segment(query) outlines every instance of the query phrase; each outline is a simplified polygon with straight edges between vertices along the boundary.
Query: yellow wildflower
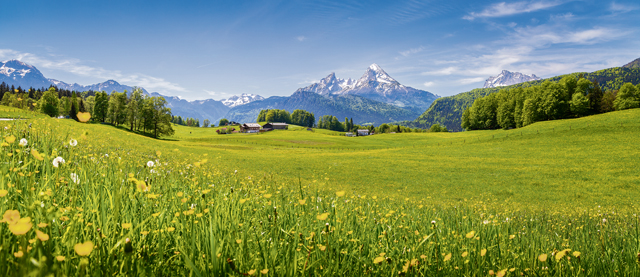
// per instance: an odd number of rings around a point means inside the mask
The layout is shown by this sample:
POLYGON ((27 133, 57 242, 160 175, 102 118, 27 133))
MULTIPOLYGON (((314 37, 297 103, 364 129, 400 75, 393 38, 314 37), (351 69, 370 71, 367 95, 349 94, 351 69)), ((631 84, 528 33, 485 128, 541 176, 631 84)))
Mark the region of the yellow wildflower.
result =
POLYGON ((317 215, 317 219, 320 220, 326 220, 328 218, 329 214, 330 213, 322 213, 324 214, 317 215))
POLYGON ((6 210, 3 216, 3 221, 6 222, 11 225, 17 223, 17 222, 20 218, 20 216, 19 211, 15 210, 6 210))
POLYGON ((541 262, 545 262, 547 258, 547 254, 541 254, 540 256, 539 254, 538 260, 541 262))
POLYGON ((469 238, 473 238, 475 235, 475 231, 470 231, 472 232, 467 233, 465 237, 471 239, 469 238))
POLYGON ((49 240, 49 235, 42 232, 38 230, 36 230, 36 235, 41 241, 45 241, 49 240))
POLYGON ((377 257, 373 260, 374 265, 375 264, 376 264, 380 263, 386 259, 383 257, 379 257, 381 256, 377 257))
POLYGON ((92 241, 88 241, 84 243, 79 243, 74 246, 74 249, 76 253, 80 256, 88 256, 92 252, 94 247, 94 243, 92 241))
POLYGON ((27 218, 22 218, 18 220, 18 222, 14 224, 10 224, 9 227, 10 231, 15 235, 23 235, 27 233, 32 227, 32 225, 30 217, 25 217, 27 218))

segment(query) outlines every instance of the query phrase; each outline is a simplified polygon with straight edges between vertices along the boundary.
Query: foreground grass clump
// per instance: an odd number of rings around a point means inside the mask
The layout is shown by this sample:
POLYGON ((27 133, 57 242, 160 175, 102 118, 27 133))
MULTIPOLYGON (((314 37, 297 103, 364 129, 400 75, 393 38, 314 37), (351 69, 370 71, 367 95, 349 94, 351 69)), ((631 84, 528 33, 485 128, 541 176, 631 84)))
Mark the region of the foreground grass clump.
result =
POLYGON ((101 126, 82 125, 68 121, 42 118, 3 123, 0 165, 3 174, 0 183, 0 212, 3 216, 0 226, 0 273, 4 276, 45 275, 173 275, 206 276, 239 275, 270 276, 314 275, 323 276, 382 275, 467 276, 482 275, 509 276, 638 276, 639 221, 634 207, 620 209, 615 206, 579 208, 563 203, 543 209, 522 208, 495 198, 463 200, 457 203, 409 197, 398 194, 372 193, 299 179, 262 172, 258 175, 228 168, 218 152, 199 154, 178 142, 157 141, 101 126))

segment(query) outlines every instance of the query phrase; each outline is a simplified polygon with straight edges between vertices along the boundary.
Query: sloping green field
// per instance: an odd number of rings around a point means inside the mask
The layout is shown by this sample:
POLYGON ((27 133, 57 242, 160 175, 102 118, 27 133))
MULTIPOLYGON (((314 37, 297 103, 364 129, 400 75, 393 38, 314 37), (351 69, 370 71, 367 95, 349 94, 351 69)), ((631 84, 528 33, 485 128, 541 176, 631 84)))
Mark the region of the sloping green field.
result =
MULTIPOLYGON (((521 129, 454 133, 408 133, 349 138, 334 132, 301 128, 257 134, 216 135, 215 128, 176 127, 175 136, 158 140, 104 124, 83 124, 64 119, 52 119, 34 114, 27 120, 1 121, 0 189, 0 275, 5 276, 108 276, 350 276, 359 275, 384 276, 639 276, 638 257, 640 241, 638 212, 640 108, 578 119, 536 123, 521 129)), ((16 118, 19 112, 0 106, 1 115, 16 118)))
POLYGON ((307 131, 303 128, 292 128, 288 131, 277 131, 260 134, 243 134, 217 135, 213 129, 176 126, 175 145, 193 147, 193 153, 204 152, 220 158, 219 165, 228 170, 238 169, 252 175, 271 174, 286 179, 316 181, 337 189, 348 189, 363 194, 424 198, 430 197, 445 202, 476 198, 537 208, 567 204, 571 206, 615 205, 622 206, 633 204, 640 196, 640 167, 639 143, 640 129, 640 110, 630 110, 578 119, 537 123, 521 129, 451 133, 415 133, 387 134, 353 138, 346 137, 324 130, 307 131))

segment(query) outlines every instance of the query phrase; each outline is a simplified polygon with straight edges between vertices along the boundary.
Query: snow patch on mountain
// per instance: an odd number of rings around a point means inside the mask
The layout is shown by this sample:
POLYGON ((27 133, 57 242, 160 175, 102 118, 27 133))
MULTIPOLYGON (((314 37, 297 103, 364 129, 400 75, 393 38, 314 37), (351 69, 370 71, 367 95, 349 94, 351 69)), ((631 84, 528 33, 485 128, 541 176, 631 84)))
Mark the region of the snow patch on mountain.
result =
POLYGON ((229 99, 225 99, 219 100, 226 106, 232 108, 241 105, 248 104, 248 103, 264 99, 265 98, 259 95, 243 93, 243 94, 239 95, 235 95, 228 98, 229 99))
POLYGON ((542 79, 533 74, 529 75, 518 72, 511 72, 507 70, 503 70, 499 75, 489 77, 485 82, 483 88, 492 88, 512 85, 525 82, 537 80, 542 79))

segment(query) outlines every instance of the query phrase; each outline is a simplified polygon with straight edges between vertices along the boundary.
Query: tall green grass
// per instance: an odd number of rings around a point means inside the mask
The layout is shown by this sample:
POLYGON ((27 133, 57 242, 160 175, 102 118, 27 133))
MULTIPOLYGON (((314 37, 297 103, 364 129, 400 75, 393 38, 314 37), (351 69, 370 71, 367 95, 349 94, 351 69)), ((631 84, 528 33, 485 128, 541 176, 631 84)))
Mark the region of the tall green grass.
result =
POLYGON ((539 123, 521 130, 472 132, 451 134, 399 134, 352 138, 300 131, 278 131, 254 136, 191 134, 179 129, 174 141, 155 140, 106 126, 43 118, 24 121, 2 122, 2 138, 0 196, 0 213, 15 209, 33 225, 24 235, 17 235, 9 229, 9 222, 0 223, 0 273, 6 276, 147 275, 195 276, 292 275, 343 276, 361 275, 474 276, 494 274, 500 276, 638 276, 639 237, 635 185, 638 181, 636 140, 638 109, 575 120, 539 123), (89 256, 81 256, 74 246, 89 241, 95 245, 89 256), (58 155, 67 161, 56 169, 52 162, 58 155), (41 241, 36 230, 48 235, 49 240, 41 241), (41 162, 30 151, 35 148, 43 157, 41 162), (22 137, 28 141, 27 147, 17 145, 22 137))

